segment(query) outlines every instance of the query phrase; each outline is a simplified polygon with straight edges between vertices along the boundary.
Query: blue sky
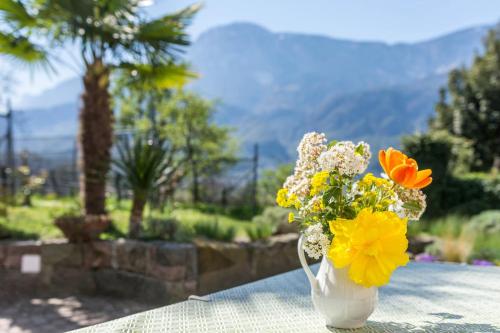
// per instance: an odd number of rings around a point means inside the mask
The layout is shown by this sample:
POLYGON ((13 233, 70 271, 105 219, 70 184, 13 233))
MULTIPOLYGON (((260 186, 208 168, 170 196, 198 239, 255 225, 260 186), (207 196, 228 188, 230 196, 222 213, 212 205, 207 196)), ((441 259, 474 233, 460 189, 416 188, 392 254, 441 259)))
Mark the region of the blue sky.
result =
MULTIPOLYGON (((489 0, 342 0, 205 0, 203 9, 194 22, 191 31, 195 37, 210 27, 237 21, 248 21, 262 25, 273 31, 286 32, 297 32, 319 34, 340 38, 383 41, 391 43, 398 42, 414 42, 430 38, 465 27, 495 22, 500 19, 500 1, 489 0)), ((156 0, 155 5, 151 7, 151 12, 163 12, 180 8, 195 2, 187 0, 156 0)))
MULTIPOLYGON (((376 40, 390 43, 401 42, 413 42, 429 39, 456 30, 477 25, 496 23, 500 18, 500 1, 490 0, 385 0, 381 1, 363 0, 207 0, 202 10, 195 19, 189 31, 195 40, 200 33, 214 26, 242 21, 257 23, 272 31, 287 32, 295 32, 326 35, 332 37, 359 40, 376 40)), ((49 76, 41 70, 31 73, 26 69, 16 70, 16 84, 14 90, 14 100, 18 105, 24 94, 35 95, 75 75, 75 73, 63 68, 57 74, 49 76)), ((152 15, 173 11, 196 2, 188 0, 156 0, 154 5, 146 9, 152 15)), ((0 69, 7 65, 0 59, 0 69)))

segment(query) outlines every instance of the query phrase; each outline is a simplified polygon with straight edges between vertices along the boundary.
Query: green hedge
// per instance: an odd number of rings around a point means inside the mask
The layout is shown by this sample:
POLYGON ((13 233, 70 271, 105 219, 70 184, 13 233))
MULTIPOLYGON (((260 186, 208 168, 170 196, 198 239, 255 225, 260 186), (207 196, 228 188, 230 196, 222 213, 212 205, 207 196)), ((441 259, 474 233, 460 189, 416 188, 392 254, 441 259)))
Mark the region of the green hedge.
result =
POLYGON ((429 168, 433 169, 433 183, 423 191, 427 194, 428 206, 424 217, 438 217, 451 214, 472 216, 486 210, 500 207, 500 177, 491 175, 466 173, 469 168, 471 153, 469 143, 445 133, 434 133, 432 134, 421 134, 404 137, 402 141, 403 151, 413 158, 417 160, 421 169, 429 168))

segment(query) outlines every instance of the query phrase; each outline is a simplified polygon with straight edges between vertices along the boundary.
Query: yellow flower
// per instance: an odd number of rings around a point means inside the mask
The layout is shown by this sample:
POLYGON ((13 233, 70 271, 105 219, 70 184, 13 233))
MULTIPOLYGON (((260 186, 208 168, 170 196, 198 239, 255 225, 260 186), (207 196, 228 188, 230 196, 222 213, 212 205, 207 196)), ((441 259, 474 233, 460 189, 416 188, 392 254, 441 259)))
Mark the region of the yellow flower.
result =
POLYGON ((388 180, 379 177, 375 177, 372 173, 367 173, 363 178, 361 181, 361 184, 365 186, 370 186, 373 184, 378 187, 386 186, 390 187, 390 184, 388 180))
POLYGON ((288 216, 288 222, 291 223, 295 220, 295 216, 293 212, 290 212, 288 216))
POLYGON ((311 186, 310 195, 313 196, 317 194, 326 188, 327 182, 329 176, 329 172, 327 171, 323 171, 316 173, 311 179, 311 186))
POLYGON ((276 201, 279 206, 284 208, 289 207, 288 202, 288 190, 284 188, 281 188, 277 193, 276 201))
POLYGON ((301 205, 300 201, 297 196, 297 195, 293 194, 289 195, 288 193, 288 189, 284 188, 283 188, 278 191, 276 199, 277 204, 281 207, 287 208, 293 206, 297 209, 299 209, 301 205))
POLYGON ((323 211, 325 207, 324 206, 323 200, 320 199, 315 201, 312 206, 312 212, 316 213, 321 212, 323 211))
POLYGON ((338 219, 330 222, 330 228, 334 237, 327 256, 337 268, 349 267, 349 277, 356 283, 367 287, 384 285, 388 283, 391 275, 397 267, 406 265, 409 260, 406 250, 409 242, 406 237, 407 225, 407 220, 399 218, 395 213, 386 211, 382 212, 373 212, 369 209, 363 209, 354 220, 338 219))

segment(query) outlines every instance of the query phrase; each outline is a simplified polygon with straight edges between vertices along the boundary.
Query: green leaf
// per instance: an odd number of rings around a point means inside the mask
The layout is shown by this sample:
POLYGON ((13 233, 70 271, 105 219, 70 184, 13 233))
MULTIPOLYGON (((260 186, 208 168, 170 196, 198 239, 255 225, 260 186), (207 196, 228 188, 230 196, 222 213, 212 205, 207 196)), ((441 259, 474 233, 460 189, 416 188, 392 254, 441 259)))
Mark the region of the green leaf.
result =
POLYGON ((328 149, 336 145, 338 142, 337 140, 332 140, 332 141, 328 143, 327 148, 328 146, 328 149))
POLYGON ((406 209, 412 210, 415 211, 420 211, 421 208, 418 202, 419 201, 407 201, 409 202, 405 202, 402 207, 406 209))
POLYGON ((154 65, 144 64, 122 63, 117 67, 129 73, 130 84, 145 89, 161 89, 161 90, 173 88, 180 88, 186 84, 189 80, 198 77, 195 73, 188 70, 187 64, 180 64, 170 63, 154 65))
POLYGON ((23 4, 19 1, 7 0, 0 0, 0 12, 2 16, 5 21, 11 24, 15 24, 18 29, 23 28, 29 27, 33 27, 36 25, 36 21, 35 17, 31 16, 27 11, 23 4))
POLYGON ((12 34, 0 32, 0 54, 8 55, 27 63, 47 63, 48 59, 47 53, 44 49, 37 45, 32 43, 28 38, 20 36, 16 36, 12 34))
POLYGON ((364 153, 364 146, 360 144, 361 145, 356 146, 355 151, 355 153, 359 155, 363 155, 364 153))

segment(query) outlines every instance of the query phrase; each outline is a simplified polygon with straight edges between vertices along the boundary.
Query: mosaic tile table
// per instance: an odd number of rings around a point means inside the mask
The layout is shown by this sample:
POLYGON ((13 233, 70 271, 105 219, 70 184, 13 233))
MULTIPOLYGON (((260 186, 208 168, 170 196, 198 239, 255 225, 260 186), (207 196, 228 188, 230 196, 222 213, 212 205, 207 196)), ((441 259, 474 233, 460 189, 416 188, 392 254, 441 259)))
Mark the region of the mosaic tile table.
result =
MULTIPOLYGON (((380 289, 378 306, 364 329, 352 330, 359 333, 372 332, 500 332, 500 267, 479 267, 450 264, 437 264, 411 263, 406 267, 399 269, 393 276, 390 284, 380 289)), ((327 332, 322 319, 313 309, 310 296, 310 287, 303 271, 301 269, 209 295, 208 301, 190 300, 74 331, 79 333, 102 332, 286 332, 327 332)), ((336 330, 341 333, 350 330, 336 330)), ((318 270, 317 264, 312 270, 318 270)))

